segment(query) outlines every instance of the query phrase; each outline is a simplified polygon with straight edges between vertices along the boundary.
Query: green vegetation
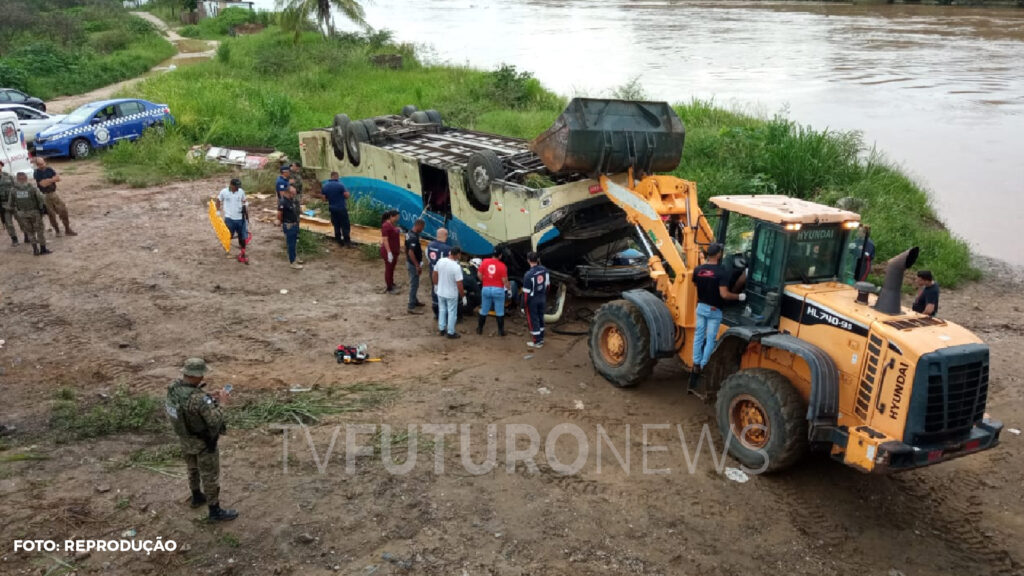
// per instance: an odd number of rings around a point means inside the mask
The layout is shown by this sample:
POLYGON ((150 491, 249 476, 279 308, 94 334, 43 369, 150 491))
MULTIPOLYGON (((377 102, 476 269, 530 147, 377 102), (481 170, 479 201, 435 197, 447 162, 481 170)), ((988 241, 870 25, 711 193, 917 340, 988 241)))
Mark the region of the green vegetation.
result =
POLYGON ((160 62, 169 58, 175 53, 174 47, 147 21, 130 15, 117 0, 12 0, 4 3, 0 29, 0 86, 18 88, 43 100, 66 94, 77 94, 141 75, 160 62))
POLYGON ((238 28, 248 25, 266 26, 272 23, 273 15, 266 12, 256 12, 237 7, 232 7, 221 11, 216 17, 203 19, 196 25, 190 25, 182 27, 179 34, 185 37, 207 39, 221 39, 233 35, 238 28))
POLYGON ((121 386, 114 394, 95 403, 83 404, 72 390, 65 388, 58 391, 52 410, 50 420, 50 427, 56 434, 58 440, 64 441, 98 437, 127 432, 146 432, 158 430, 164 427, 163 419, 159 417, 160 411, 160 402, 156 397, 131 392, 121 386))
POLYGON ((947 287, 979 278, 981 273, 971 266, 969 248, 964 241, 951 235, 938 220, 924 190, 879 155, 873 154, 864 160, 861 155, 865 148, 859 134, 852 132, 815 131, 779 116, 769 119, 753 117, 717 108, 710 102, 696 100, 676 108, 687 129, 687 141, 682 163, 673 173, 696 182, 702 199, 717 195, 768 193, 784 194, 832 205, 847 195, 863 202, 862 218, 870 228, 877 249, 877 260, 881 262, 914 245, 922 248, 917 267, 932 269, 947 287))
POLYGON ((188 154, 191 144, 177 126, 170 126, 160 131, 150 130, 135 142, 122 141, 104 154, 104 162, 107 178, 112 182, 118 184, 122 183, 138 188, 151 186, 174 179, 198 179, 229 171, 231 167, 215 163, 189 159, 188 154))
POLYGON ((322 254, 322 243, 326 240, 325 236, 315 233, 305 229, 300 229, 297 240, 296 247, 296 254, 300 257, 312 257, 322 254))
MULTIPOLYGON (((490 72, 450 66, 422 66, 411 46, 394 43, 389 33, 339 34, 324 39, 319 32, 304 32, 296 42, 291 34, 274 26, 259 34, 224 40, 217 59, 147 80, 135 89, 142 97, 169 104, 178 121, 177 132, 168 131, 168 146, 180 157, 190 141, 229 146, 272 146, 298 158, 297 131, 330 125, 334 114, 343 112, 354 118, 397 112, 406 104, 437 109, 449 125, 529 139, 549 127, 565 106, 565 100, 544 89, 531 75, 506 65, 490 72), (374 67, 369 58, 378 54, 402 54, 404 67, 396 71, 374 67)), ((810 130, 783 117, 764 118, 727 110, 706 101, 694 101, 676 107, 688 130, 683 161, 673 174, 698 182, 701 198, 726 194, 781 193, 831 204, 848 195, 867 201, 864 215, 877 244, 879 262, 915 244, 923 249, 918 265, 932 269, 947 287, 980 275, 971 265, 967 244, 951 235, 937 219, 924 190, 878 156, 863 157, 864 145, 858 133, 810 130)), ((127 163, 146 165, 141 155, 106 154, 102 160, 109 175, 124 175, 127 163)), ((369 202, 350 206, 353 224, 379 226, 379 211, 369 202)), ((159 177, 197 177, 195 172, 168 160, 159 171, 159 177)), ((644 95, 640 83, 634 79, 614 92, 625 97, 644 95)), ((366 247, 364 257, 377 258, 376 247, 366 247)), ((165 157, 155 150, 145 156, 165 157)))
POLYGON ((236 408, 228 408, 229 425, 239 428, 253 428, 261 425, 275 423, 292 424, 299 422, 304 424, 319 423, 323 416, 333 414, 364 411, 380 405, 394 397, 396 393, 394 388, 375 382, 364 382, 341 388, 328 388, 324 390, 313 390, 305 392, 285 392, 261 395, 256 399, 236 408))
POLYGON ((355 225, 374 227, 380 227, 382 223, 381 221, 384 210, 370 199, 364 198, 358 200, 349 202, 348 207, 349 208, 350 222, 355 225))

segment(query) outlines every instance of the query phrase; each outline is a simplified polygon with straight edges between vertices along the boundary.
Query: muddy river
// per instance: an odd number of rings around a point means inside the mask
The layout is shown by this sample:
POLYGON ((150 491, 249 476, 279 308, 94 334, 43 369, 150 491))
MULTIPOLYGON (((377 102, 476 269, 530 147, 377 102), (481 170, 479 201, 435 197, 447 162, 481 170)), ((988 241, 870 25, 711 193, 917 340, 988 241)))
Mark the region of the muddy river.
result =
POLYGON ((601 0, 376 0, 364 3, 372 26, 393 30, 397 39, 431 45, 433 59, 490 68, 504 62, 530 71, 558 93, 597 95, 638 76, 648 96, 673 101, 712 97, 721 104, 768 114, 786 110, 794 120, 819 128, 856 129, 931 190, 942 219, 979 252, 1024 265, 1024 252, 1018 235, 1024 228, 1024 21, 1024 10, 895 5, 871 6, 801 3, 750 3, 601 0))

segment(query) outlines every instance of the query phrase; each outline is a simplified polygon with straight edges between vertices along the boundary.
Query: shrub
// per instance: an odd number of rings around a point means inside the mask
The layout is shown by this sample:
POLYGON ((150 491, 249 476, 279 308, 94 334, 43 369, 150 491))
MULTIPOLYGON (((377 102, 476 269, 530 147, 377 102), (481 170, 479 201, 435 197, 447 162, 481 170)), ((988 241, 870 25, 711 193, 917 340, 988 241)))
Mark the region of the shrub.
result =
POLYGON ((198 38, 201 34, 201 30, 198 26, 194 25, 186 25, 179 30, 179 34, 184 37, 193 38, 198 38))
POLYGON ((146 395, 133 393, 122 387, 108 398, 94 404, 82 406, 74 393, 64 390, 58 396, 51 411, 50 426, 62 441, 92 438, 133 431, 154 431, 164 427, 160 416, 160 399, 146 395))

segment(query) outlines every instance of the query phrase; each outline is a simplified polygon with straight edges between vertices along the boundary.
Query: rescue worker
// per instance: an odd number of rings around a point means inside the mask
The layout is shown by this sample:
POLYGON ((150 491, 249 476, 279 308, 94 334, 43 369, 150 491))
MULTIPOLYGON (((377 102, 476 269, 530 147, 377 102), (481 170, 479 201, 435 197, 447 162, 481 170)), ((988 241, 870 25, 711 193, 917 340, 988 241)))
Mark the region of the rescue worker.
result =
POLYGON ((347 199, 350 198, 350 193, 340 181, 338 172, 334 171, 330 175, 330 179, 322 183, 321 192, 324 199, 328 202, 330 215, 336 242, 341 246, 351 247, 350 230, 350 221, 347 206, 347 199))
POLYGON ((538 349, 542 348, 544 344, 544 316, 546 305, 546 295, 550 278, 547 270, 540 264, 538 254, 532 251, 527 254, 527 258, 530 268, 524 276, 522 292, 524 296, 524 305, 528 328, 533 339, 527 343, 528 347, 538 349))
POLYGON ((240 263, 249 264, 246 254, 246 247, 248 238, 247 225, 245 214, 247 204, 245 192, 241 187, 241 180, 234 178, 230 180, 229 187, 222 189, 215 201, 217 209, 221 211, 226 226, 231 233, 237 235, 241 252, 237 259, 240 263))
POLYGON ((301 271, 303 261, 297 258, 296 250, 299 231, 299 218, 298 205, 294 202, 295 196, 295 189, 289 185, 284 191, 278 201, 277 220, 277 225, 281 226, 286 240, 287 250, 291 268, 301 271))
POLYGON ((407 313, 412 314, 423 314, 418 308, 425 305, 418 300, 418 289, 423 261, 423 252, 420 237, 426 222, 421 217, 415 221, 411 230, 405 236, 405 248, 408 272, 410 281, 408 305, 407 313))
POLYGON ((223 390, 211 395, 203 390, 205 376, 211 371, 202 358, 188 358, 182 370, 182 378, 176 380, 168 387, 165 409, 174 430, 179 437, 188 473, 189 486, 191 490, 191 505, 194 509, 207 503, 210 521, 228 521, 237 518, 238 514, 235 510, 221 508, 219 504, 219 475, 220 469, 218 443, 220 436, 226 432, 225 418, 219 404, 227 399, 227 391, 223 390))
POLYGON ((436 282, 433 281, 433 271, 439 260, 448 256, 450 249, 448 242, 448 231, 444 228, 438 228, 436 235, 436 239, 428 244, 426 257, 429 265, 429 272, 432 279, 431 298, 434 317, 438 318, 439 310, 436 288, 436 282))
POLYGON ((697 315, 695 333, 693 343, 693 369, 691 373, 691 388, 695 387, 697 378, 708 361, 715 346, 719 328, 723 317, 722 308, 728 301, 745 301, 746 297, 745 293, 735 294, 729 290, 729 273, 721 263, 723 244, 711 243, 706 250, 706 261, 694 270, 692 281, 696 285, 698 303, 696 311, 697 315))
POLYGON ((16 219, 24 237, 24 241, 28 243, 30 242, 23 223, 20 218, 14 211, 8 210, 7 206, 12 193, 15 182, 15 178, 2 170, 5 166, 4 162, 0 159, 0 218, 11 239, 12 246, 17 246, 19 243, 17 232, 14 226, 14 222, 16 219))
POLYGON ((53 168, 47 166, 46 161, 43 157, 36 157, 33 161, 35 168, 33 176, 39 190, 43 195, 49 220, 57 236, 62 235, 57 221, 58 215, 64 226, 64 233, 68 236, 74 236, 78 235, 70 228, 68 212, 64 203, 57 193, 57 183, 62 180, 53 168))
POLYGON ((279 201, 283 194, 291 185, 290 181, 291 177, 290 167, 286 165, 280 168, 280 174, 275 183, 275 190, 279 201))
POLYGON ((401 246, 400 244, 401 234, 397 225, 400 215, 399 210, 387 210, 382 216, 381 229, 381 240, 380 253, 385 265, 385 279, 386 287, 384 293, 394 295, 400 294, 394 280, 394 271, 397 266, 401 246))
POLYGON ((483 260, 478 267, 478 275, 481 281, 481 302, 476 333, 482 335, 485 322, 492 308, 495 312, 499 336, 505 336, 504 323, 504 316, 506 295, 510 293, 510 287, 507 272, 507 268, 501 260, 501 253, 495 253, 494 255, 483 260))
POLYGON ((27 238, 26 242, 32 242, 34 255, 44 255, 52 253, 46 246, 42 216, 46 213, 45 199, 34 183, 28 180, 28 174, 20 171, 12 188, 6 209, 14 213, 21 223, 27 238))
POLYGON ((301 165, 297 162, 293 162, 289 168, 290 178, 289 176, 289 181, 296 191, 296 195, 295 202, 297 207, 301 207, 303 190, 303 184, 301 174, 301 165))

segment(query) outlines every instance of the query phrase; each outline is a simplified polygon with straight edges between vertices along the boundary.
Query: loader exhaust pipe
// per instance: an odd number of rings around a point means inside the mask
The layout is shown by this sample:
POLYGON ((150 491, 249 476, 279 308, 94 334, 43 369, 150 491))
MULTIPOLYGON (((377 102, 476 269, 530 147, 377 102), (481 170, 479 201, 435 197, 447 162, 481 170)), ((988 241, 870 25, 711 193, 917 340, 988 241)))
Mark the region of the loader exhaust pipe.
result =
POLYGON ((919 247, 913 247, 890 259, 887 264, 885 279, 874 308, 880 312, 891 315, 897 315, 901 313, 900 297, 904 274, 907 268, 914 264, 919 254, 919 247))

